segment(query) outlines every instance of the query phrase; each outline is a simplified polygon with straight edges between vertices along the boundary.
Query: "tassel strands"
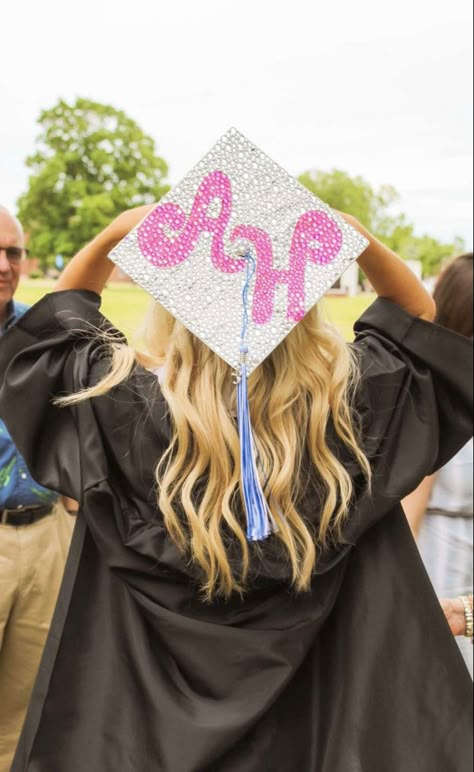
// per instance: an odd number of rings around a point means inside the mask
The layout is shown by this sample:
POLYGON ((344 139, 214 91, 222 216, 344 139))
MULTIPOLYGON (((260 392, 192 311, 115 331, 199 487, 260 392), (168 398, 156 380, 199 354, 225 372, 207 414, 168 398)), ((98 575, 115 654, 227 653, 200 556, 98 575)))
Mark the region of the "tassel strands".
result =
POLYGON ((252 541, 258 541, 267 538, 272 531, 272 520, 268 504, 264 495, 258 472, 255 445, 252 430, 248 398, 247 379, 247 368, 248 348, 246 342, 246 336, 248 324, 248 295, 250 282, 255 271, 255 261, 248 250, 245 255, 247 262, 246 280, 242 291, 243 313, 243 322, 240 337, 241 341, 240 352, 240 367, 237 376, 237 418, 240 441, 241 485, 247 521, 247 540, 252 541))

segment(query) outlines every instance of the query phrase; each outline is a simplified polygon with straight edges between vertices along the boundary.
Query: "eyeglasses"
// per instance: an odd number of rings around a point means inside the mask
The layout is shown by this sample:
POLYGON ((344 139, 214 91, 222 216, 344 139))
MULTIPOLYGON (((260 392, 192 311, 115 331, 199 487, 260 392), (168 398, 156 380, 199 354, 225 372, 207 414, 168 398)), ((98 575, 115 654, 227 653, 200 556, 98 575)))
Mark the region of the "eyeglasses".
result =
POLYGON ((24 248, 15 246, 3 247, 0 246, 0 252, 4 251, 8 260, 12 265, 16 265, 20 263, 24 256, 28 256, 28 250, 24 248))

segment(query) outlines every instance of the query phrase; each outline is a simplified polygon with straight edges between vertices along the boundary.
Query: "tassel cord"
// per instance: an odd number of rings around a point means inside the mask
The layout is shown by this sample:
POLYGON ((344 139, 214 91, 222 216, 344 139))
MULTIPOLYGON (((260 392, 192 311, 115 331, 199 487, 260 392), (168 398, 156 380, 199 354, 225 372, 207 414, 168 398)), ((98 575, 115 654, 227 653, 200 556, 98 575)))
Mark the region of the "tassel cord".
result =
POLYGON ((240 442, 241 482, 247 521, 247 540, 252 541, 263 540, 269 536, 272 530, 270 522, 271 514, 263 491, 258 472, 255 445, 251 425, 247 383, 247 362, 248 348, 246 344, 246 339, 248 324, 248 297, 250 282, 255 272, 256 264, 251 254, 246 252, 247 264, 246 280, 242 290, 243 318, 240 336, 241 343, 240 350, 240 367, 237 388, 237 417, 240 442))

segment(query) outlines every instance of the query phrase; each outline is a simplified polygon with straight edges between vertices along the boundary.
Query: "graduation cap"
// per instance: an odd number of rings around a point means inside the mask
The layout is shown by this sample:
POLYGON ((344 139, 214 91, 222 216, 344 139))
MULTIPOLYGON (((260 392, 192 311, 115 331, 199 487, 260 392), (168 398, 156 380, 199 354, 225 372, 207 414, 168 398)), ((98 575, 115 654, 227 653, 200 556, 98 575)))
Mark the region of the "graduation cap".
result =
POLYGON ((241 449, 241 482, 247 517, 247 537, 253 541, 269 536, 274 524, 260 484, 247 400, 247 376, 265 359, 368 245, 367 240, 234 128, 225 133, 202 159, 110 253, 110 258, 137 283, 234 369, 236 374, 238 421, 241 449))

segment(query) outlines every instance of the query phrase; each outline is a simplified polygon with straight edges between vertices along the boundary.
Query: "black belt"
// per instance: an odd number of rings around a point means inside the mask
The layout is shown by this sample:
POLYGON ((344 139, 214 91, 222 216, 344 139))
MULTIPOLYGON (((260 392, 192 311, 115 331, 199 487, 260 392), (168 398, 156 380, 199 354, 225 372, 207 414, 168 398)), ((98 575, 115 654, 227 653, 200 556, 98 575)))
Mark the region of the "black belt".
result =
POLYGON ((53 505, 44 505, 40 506, 24 507, 20 509, 6 509, 0 510, 0 523, 15 526, 23 526, 31 524, 52 513, 53 509, 53 505))

